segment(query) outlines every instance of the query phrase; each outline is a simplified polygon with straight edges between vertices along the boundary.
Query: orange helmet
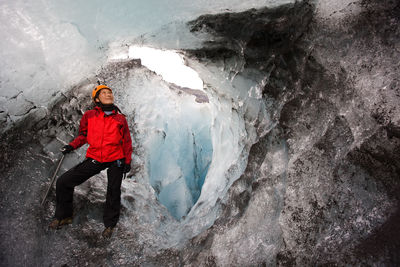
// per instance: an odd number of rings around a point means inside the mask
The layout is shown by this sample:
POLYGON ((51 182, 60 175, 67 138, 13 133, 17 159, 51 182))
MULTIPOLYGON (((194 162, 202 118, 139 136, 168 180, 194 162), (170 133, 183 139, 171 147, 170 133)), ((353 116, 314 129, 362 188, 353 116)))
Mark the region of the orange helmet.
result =
POLYGON ((94 101, 97 96, 99 91, 103 89, 108 89, 112 91, 111 88, 107 87, 109 86, 103 85, 98 85, 97 88, 96 86, 92 92, 92 98, 94 101))

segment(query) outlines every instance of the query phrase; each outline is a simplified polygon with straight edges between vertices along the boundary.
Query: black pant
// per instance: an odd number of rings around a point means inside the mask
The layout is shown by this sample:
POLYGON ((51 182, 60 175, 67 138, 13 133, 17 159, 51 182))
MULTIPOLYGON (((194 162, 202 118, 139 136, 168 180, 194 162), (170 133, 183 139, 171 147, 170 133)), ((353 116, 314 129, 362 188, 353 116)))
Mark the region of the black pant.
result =
POLYGON ((115 227, 118 221, 120 212, 121 186, 122 180, 124 159, 121 160, 122 164, 116 162, 101 163, 92 159, 88 158, 86 160, 71 169, 65 173, 57 180, 56 187, 56 208, 55 217, 60 220, 65 218, 72 217, 73 211, 73 197, 74 187, 81 184, 94 175, 98 173, 108 167, 107 174, 108 181, 107 188, 106 202, 104 208, 103 219, 105 227, 115 227))

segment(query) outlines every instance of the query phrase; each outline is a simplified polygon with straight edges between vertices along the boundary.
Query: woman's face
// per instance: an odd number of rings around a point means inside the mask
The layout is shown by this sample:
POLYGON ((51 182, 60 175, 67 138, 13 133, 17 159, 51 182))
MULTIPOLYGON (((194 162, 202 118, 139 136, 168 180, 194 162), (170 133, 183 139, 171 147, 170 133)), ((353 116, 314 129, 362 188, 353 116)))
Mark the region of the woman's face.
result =
POLYGON ((97 103, 99 101, 103 104, 113 104, 114 102, 114 97, 112 91, 108 89, 102 89, 99 94, 98 99, 96 99, 97 103))

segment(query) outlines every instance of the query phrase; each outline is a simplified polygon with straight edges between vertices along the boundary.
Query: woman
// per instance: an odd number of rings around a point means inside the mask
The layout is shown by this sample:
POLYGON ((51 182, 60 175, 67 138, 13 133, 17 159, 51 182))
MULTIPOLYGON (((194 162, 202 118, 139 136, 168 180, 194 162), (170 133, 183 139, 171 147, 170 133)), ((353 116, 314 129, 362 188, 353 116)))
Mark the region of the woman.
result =
POLYGON ((65 173, 57 180, 56 187, 56 207, 55 218, 51 223, 49 227, 53 229, 59 229, 61 226, 72 223, 73 205, 73 197, 74 187, 84 182, 94 175, 107 168, 107 180, 108 178, 106 201, 104 209, 103 218, 105 228, 102 234, 105 238, 111 237, 114 228, 118 222, 120 211, 121 186, 123 174, 130 171, 130 167, 132 150, 132 143, 128 125, 124 115, 120 111, 114 104, 114 97, 111 89, 104 85, 99 85, 92 91, 92 98, 96 106, 91 110, 85 112, 81 120, 79 130, 79 135, 71 142, 62 148, 62 153, 66 154, 78 148, 88 142, 89 146, 86 155, 86 160, 71 169, 65 173))

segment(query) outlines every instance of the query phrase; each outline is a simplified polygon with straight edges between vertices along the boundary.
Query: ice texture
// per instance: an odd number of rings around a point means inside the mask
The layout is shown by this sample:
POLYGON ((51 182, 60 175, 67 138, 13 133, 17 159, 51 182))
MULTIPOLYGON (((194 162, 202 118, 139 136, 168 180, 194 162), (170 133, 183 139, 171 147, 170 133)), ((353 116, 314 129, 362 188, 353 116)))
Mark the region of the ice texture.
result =
MULTIPOLYGON (((1 9, 0 22, 1 20, 0 31, 3 38, 0 55, 2 59, 2 66, 0 70, 0 78, 2 82, 0 86, 0 96, 10 99, 17 97, 22 97, 27 101, 38 107, 42 106, 47 107, 48 103, 52 100, 57 92, 64 92, 74 84, 97 69, 98 56, 97 51, 88 45, 88 41, 72 23, 68 23, 54 16, 48 4, 43 1, 28 2, 16 0, 18 1, 2 1, 0 5, 1 9)), ((26 105, 16 104, 12 110, 2 106, 2 110, 18 116, 26 115, 26 105)))
MULTIPOLYGON (((245 126, 245 122, 237 109, 247 110, 247 116, 253 120, 260 120, 266 123, 263 127, 271 126, 267 113, 260 112, 264 103, 249 98, 251 109, 247 109, 248 105, 246 101, 239 104, 238 94, 244 95, 248 87, 233 88, 228 81, 223 90, 217 81, 225 78, 224 72, 211 72, 192 61, 191 66, 196 67, 200 77, 204 77, 208 86, 201 91, 208 96, 209 102, 198 103, 195 96, 185 91, 176 90, 176 85, 167 82, 153 72, 144 67, 136 67, 116 72, 112 78, 107 78, 107 84, 114 89, 118 105, 122 107, 130 125, 135 125, 134 137, 138 143, 139 157, 133 159, 143 166, 142 178, 151 185, 158 200, 168 209, 172 216, 181 221, 181 226, 177 227, 165 226, 170 232, 166 241, 175 244, 195 235, 213 224, 219 211, 218 199, 222 199, 233 182, 240 177, 247 163, 248 146, 244 144, 255 141, 256 133, 251 124, 245 126), (218 92, 213 86, 219 86, 218 92)), ((119 64, 123 66, 125 62, 117 63, 113 61, 112 65, 103 71, 108 74, 119 64)), ((128 187, 127 194, 137 195, 137 189, 128 187)))
MULTIPOLYGON (((0 265, 9 266, 226 266, 399 265, 399 225, 400 108, 398 72, 399 52, 399 4, 392 0, 354 1, 173 1, 128 2, 124 1, 11 1, 1 1, 2 60, 0 91, 1 150, 0 157, 0 235, 0 265), (55 209, 55 194, 53 189, 44 207, 38 205, 60 154, 58 149, 76 136, 80 117, 91 105, 90 94, 99 79, 113 88, 117 104, 126 116, 134 139, 133 176, 123 181, 121 218, 111 240, 101 240, 103 203, 107 180, 104 171, 76 188, 74 201, 75 213, 73 225, 56 232, 46 229, 55 209), (178 52, 187 66, 195 70, 204 83, 201 89, 189 89, 169 82, 128 55, 134 45, 178 52), (265 6, 289 3, 271 10, 265 6)), ((65 171, 84 159, 86 146, 66 156, 61 172, 65 171)))
MULTIPOLYGON (((169 1, 148 1, 141 3, 136 2, 128 3, 121 1, 114 3, 106 1, 76 1, 72 2, 63 0, 55 1, 48 0, 29 2, 21 0, 1 1, 0 32, 2 36, 1 49, 2 66, 0 70, 0 96, 9 99, 14 98, 22 93, 24 98, 37 108, 42 107, 47 108, 57 94, 64 93, 76 84, 97 72, 106 61, 108 48, 114 42, 122 43, 133 40, 143 40, 148 35, 160 30, 165 25, 187 21, 205 13, 217 13, 225 10, 236 11, 269 5, 274 6, 292 1, 282 0, 222 1, 215 1, 205 0, 194 3, 179 0, 169 1)), ((2 115, 1 133, 15 124, 18 119, 7 115, 14 113, 23 118, 27 116, 26 107, 17 105, 11 112, 0 101, 0 110, 2 115)), ((186 40, 191 40, 189 46, 193 47, 193 43, 196 39, 192 36, 186 40)), ((153 48, 163 43, 161 39, 153 43, 153 48)))
POLYGON ((134 122, 139 130, 138 140, 139 138, 146 155, 145 163, 150 181, 161 203, 165 205, 174 217, 178 219, 187 214, 198 198, 212 160, 213 149, 211 137, 211 125, 212 121, 210 103, 197 103, 191 95, 179 95, 158 79, 147 81, 137 84, 137 79, 128 79, 124 89, 128 91, 126 96, 119 100, 122 106, 132 106, 135 117, 134 122))

